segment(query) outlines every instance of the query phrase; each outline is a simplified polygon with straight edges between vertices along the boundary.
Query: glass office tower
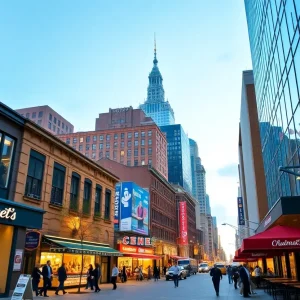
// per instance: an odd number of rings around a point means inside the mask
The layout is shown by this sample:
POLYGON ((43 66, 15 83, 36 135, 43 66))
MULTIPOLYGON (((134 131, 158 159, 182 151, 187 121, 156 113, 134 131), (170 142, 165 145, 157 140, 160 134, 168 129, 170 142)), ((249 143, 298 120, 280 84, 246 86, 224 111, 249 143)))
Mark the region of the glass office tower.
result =
POLYGON ((187 192, 192 193, 192 175, 191 170, 190 151, 189 138, 185 133, 181 125, 177 124, 175 125, 161 126, 160 128, 166 135, 168 146, 167 145, 168 159, 168 180, 170 183, 177 184, 183 187, 187 192))
MULTIPOLYGON (((261 140, 269 208, 282 196, 292 196, 300 194, 300 186, 296 176, 282 174, 278 171, 279 166, 299 166, 300 142, 300 108, 299 103, 300 81, 300 48, 299 44, 300 28, 300 0, 245 0, 245 4, 254 75, 261 140)), ((300 169, 293 169, 299 172, 300 169)))

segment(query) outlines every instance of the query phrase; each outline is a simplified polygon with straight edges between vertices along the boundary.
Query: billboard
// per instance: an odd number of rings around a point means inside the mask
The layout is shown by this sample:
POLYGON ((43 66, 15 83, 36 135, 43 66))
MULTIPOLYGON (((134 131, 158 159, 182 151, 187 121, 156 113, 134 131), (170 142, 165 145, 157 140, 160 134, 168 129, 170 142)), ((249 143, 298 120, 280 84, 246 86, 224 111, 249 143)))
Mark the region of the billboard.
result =
POLYGON ((238 205, 238 219, 239 225, 245 225, 244 212, 243 203, 243 199, 242 197, 238 197, 237 199, 238 205))
POLYGON ((120 203, 120 191, 121 187, 120 183, 117 183, 115 189, 115 193, 114 210, 114 228, 115 230, 119 230, 119 221, 120 203))
POLYGON ((150 202, 149 192, 139 186, 133 182, 121 182, 119 189, 119 200, 120 198, 119 207, 119 231, 129 231, 138 233, 144 235, 149 235, 149 200, 150 202))
POLYGON ((186 203, 185 201, 181 201, 180 203, 179 201, 179 215, 180 237, 180 245, 188 245, 188 241, 187 226, 187 210, 186 203))

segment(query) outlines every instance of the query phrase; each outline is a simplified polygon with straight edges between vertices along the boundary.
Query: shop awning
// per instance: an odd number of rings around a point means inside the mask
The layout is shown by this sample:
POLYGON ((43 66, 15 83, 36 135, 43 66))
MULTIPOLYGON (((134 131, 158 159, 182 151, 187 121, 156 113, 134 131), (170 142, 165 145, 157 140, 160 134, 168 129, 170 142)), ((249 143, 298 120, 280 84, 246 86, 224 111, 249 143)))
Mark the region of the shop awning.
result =
POLYGON ((162 257, 155 255, 148 254, 136 253, 123 253, 123 256, 130 257, 138 258, 149 259, 159 259, 162 257))
POLYGON ((50 244, 50 252, 64 253, 85 254, 93 255, 110 256, 123 256, 122 253, 112 248, 105 244, 96 243, 92 242, 84 241, 81 244, 81 240, 65 239, 58 237, 48 236, 44 236, 44 240, 50 244))
POLYGON ((241 253, 257 252, 262 251, 272 252, 275 251, 285 251, 300 250, 300 228, 298 228, 287 226, 283 226, 279 225, 260 233, 255 235, 248 238, 244 239, 241 247, 241 253))

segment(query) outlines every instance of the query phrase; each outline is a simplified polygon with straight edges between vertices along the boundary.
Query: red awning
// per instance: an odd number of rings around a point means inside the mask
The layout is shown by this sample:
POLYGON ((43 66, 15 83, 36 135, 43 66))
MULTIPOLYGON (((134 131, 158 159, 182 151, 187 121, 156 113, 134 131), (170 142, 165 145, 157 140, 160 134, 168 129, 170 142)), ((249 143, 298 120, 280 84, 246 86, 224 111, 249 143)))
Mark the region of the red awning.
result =
POLYGON ((274 251, 280 252, 281 251, 290 251, 300 249, 300 228, 285 226, 278 225, 261 233, 255 235, 248 238, 244 239, 241 247, 241 252, 244 253, 255 252, 266 251, 271 254, 274 251))
POLYGON ((258 260, 255 258, 249 258, 243 257, 245 258, 238 257, 234 257, 233 260, 233 262, 254 262, 258 260))
POLYGON ((235 251, 235 258, 262 258, 266 257, 270 258, 276 256, 281 256, 283 255, 283 251, 282 250, 277 251, 273 250, 269 251, 268 249, 268 251, 250 252, 242 252, 240 247, 239 249, 235 251))
POLYGON ((159 259, 162 257, 155 255, 150 254, 136 253, 123 253, 123 256, 126 257, 142 258, 145 259, 159 259))
POLYGON ((174 256, 169 256, 173 259, 179 260, 182 259, 188 259, 186 257, 174 256))

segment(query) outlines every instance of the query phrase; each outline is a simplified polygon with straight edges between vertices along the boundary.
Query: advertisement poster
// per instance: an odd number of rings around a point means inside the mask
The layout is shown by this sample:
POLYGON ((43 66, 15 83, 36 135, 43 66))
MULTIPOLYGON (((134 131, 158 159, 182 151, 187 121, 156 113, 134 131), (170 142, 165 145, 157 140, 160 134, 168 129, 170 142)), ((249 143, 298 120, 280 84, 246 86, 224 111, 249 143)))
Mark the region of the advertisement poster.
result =
POLYGON ((31 275, 21 274, 19 278, 15 288, 12 295, 11 300, 21 300, 24 298, 29 299, 33 299, 32 294, 31 279, 31 275))
POLYGON ((150 199, 149 196, 149 192, 132 182, 123 182, 120 186, 120 231, 132 231, 140 234, 147 235, 149 234, 149 203, 150 199))
POLYGON ((117 183, 115 189, 115 193, 114 210, 114 228, 115 230, 119 230, 119 223, 120 215, 119 217, 120 207, 120 193, 121 187, 120 183, 117 183))
POLYGON ((185 201, 181 201, 180 203, 179 201, 179 214, 180 220, 179 224, 180 228, 180 244, 183 245, 188 245, 188 241, 187 226, 187 210, 186 203, 185 201))
POLYGON ((21 268, 23 256, 23 250, 21 249, 16 249, 14 258, 13 271, 21 271, 21 268))
POLYGON ((27 233, 26 231, 25 245, 25 249, 29 251, 32 251, 38 248, 40 242, 40 238, 41 234, 39 231, 28 231, 27 233))
POLYGON ((243 205, 243 201, 242 197, 238 197, 237 199, 238 205, 238 215, 239 225, 245 225, 244 212, 243 205))

